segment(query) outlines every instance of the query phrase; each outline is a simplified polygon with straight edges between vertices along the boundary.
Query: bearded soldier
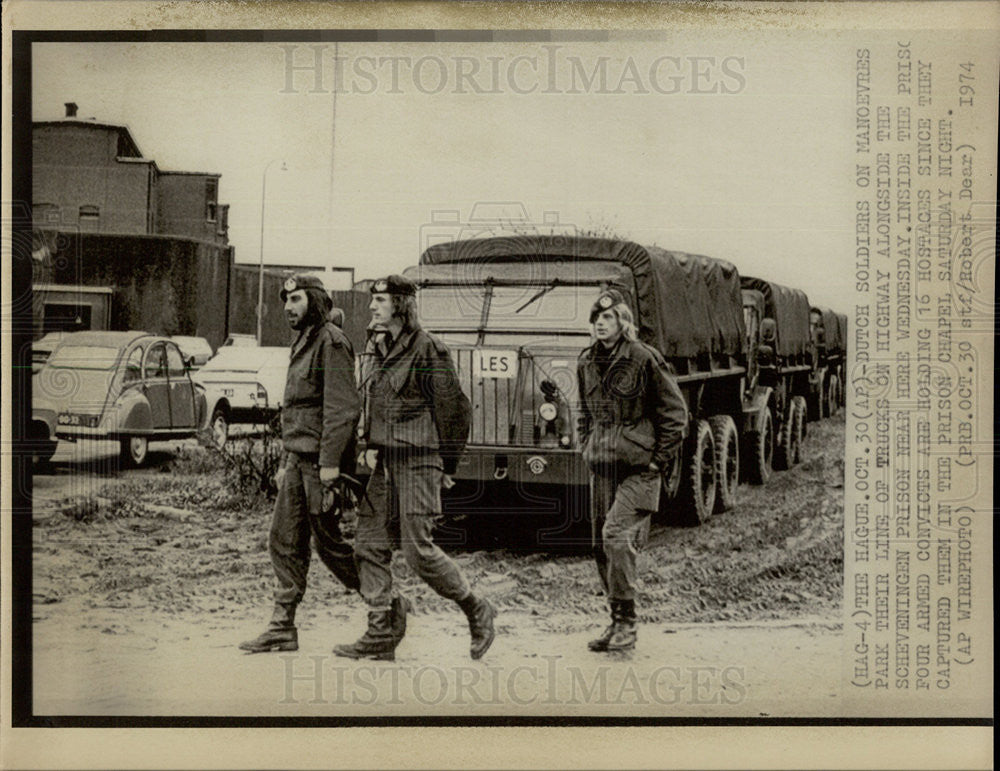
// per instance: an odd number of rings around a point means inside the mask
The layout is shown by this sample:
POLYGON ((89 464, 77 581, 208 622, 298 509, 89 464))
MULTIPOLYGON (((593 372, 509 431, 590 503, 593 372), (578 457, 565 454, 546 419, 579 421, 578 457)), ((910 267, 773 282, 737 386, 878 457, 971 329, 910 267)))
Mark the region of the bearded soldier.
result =
POLYGON ((583 455, 592 470, 591 501, 592 538, 599 576, 610 605, 612 622, 601 636, 587 644, 591 651, 609 651, 634 649, 637 640, 635 598, 636 557, 648 537, 651 515, 658 509, 662 473, 667 470, 686 432, 687 411, 683 396, 661 353, 638 340, 632 313, 623 295, 613 288, 602 292, 592 309, 590 319, 595 342, 581 353, 578 363, 578 380, 581 408, 579 431, 583 446, 583 455))
POLYGON ((254 652, 298 650, 295 611, 305 592, 311 539, 321 560, 346 588, 358 590, 360 583, 351 546, 344 539, 336 523, 322 517, 323 494, 338 482, 342 466, 353 459, 355 432, 361 410, 354 372, 354 351, 341 329, 328 321, 332 303, 318 277, 302 273, 286 280, 280 293, 288 322, 297 335, 291 347, 281 418, 284 459, 276 478, 278 489, 269 537, 269 551, 276 578, 273 614, 263 634, 240 645, 243 650, 254 652))
POLYGON ((390 565, 394 546, 400 546, 409 566, 440 595, 456 602, 467 615, 471 634, 470 657, 480 659, 494 639, 494 608, 489 601, 475 595, 457 565, 433 542, 432 531, 441 513, 440 489, 449 488, 470 429, 470 405, 459 384, 449 351, 439 340, 422 329, 416 314, 415 285, 403 276, 393 275, 375 282, 371 288, 372 335, 363 357, 362 378, 365 400, 365 436, 377 459, 358 517, 355 546, 362 595, 369 607, 367 631, 354 644, 335 646, 334 653, 350 658, 392 659, 401 635, 393 635, 391 628, 394 593, 390 565))

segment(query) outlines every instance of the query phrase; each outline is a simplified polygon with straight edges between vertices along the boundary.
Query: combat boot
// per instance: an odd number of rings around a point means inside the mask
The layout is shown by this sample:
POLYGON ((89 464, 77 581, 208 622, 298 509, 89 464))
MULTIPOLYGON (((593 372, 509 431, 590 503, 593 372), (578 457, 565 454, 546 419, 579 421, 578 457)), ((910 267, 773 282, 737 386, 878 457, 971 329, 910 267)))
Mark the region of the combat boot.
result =
POLYGON ((488 600, 479 598, 471 593, 458 603, 468 618, 471 636, 470 655, 473 660, 478 660, 484 655, 491 645, 495 638, 494 619, 497 611, 488 600))
POLYGON ((368 627, 363 635, 355 643, 338 645, 333 648, 334 655, 355 659, 368 658, 376 660, 393 661, 395 657, 394 652, 400 638, 395 638, 393 626, 393 610, 369 610, 368 615, 368 627))
POLYGON ((618 604, 618 610, 611 637, 607 644, 606 651, 625 651, 634 649, 637 641, 637 626, 634 600, 620 600, 618 604))
POLYGON ((407 626, 407 614, 413 610, 413 606, 408 599, 400 595, 392 597, 391 610, 391 625, 393 637, 398 645, 405 635, 407 626))
POLYGON ((608 649, 608 645, 614 634, 618 617, 618 609, 619 601, 610 601, 612 623, 608 625, 600 636, 588 642, 588 650, 595 652, 606 652, 608 649))
POLYGON ((297 630, 294 624, 295 605, 275 605, 272 618, 264 632, 254 639, 245 641, 239 644, 239 649, 253 653, 279 651, 298 651, 297 630))

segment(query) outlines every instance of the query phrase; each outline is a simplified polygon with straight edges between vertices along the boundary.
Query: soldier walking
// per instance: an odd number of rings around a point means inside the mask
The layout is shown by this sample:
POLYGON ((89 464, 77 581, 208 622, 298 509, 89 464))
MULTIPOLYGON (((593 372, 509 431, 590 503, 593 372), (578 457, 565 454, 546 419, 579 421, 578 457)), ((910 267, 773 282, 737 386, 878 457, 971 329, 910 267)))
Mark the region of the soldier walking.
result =
POLYGON ((471 635, 470 657, 479 660, 493 642, 495 609, 490 602, 475 595, 457 565, 433 542, 432 531, 441 513, 440 490, 450 486, 470 430, 470 403, 460 388, 448 348, 418 325, 414 284, 403 276, 392 275, 373 283, 371 290, 372 334, 362 361, 362 385, 365 401, 364 436, 378 457, 359 512, 355 540, 355 553, 360 579, 360 591, 369 608, 367 630, 355 643, 335 646, 334 654, 351 658, 392 659, 402 635, 392 633, 392 603, 407 606, 394 595, 390 565, 394 547, 401 547, 408 565, 440 595, 456 602, 467 616, 471 635))
MULTIPOLYGON (((291 347, 281 418, 282 442, 285 456, 276 477, 278 488, 269 539, 269 549, 276 580, 272 618, 262 635, 239 644, 241 649, 252 652, 298 650, 295 610, 305 594, 311 539, 321 560, 345 587, 356 590, 361 587, 352 549, 335 523, 323 518, 323 494, 336 484, 343 466, 352 463, 360 405, 354 373, 354 351, 344 332, 326 319, 333 305, 319 278, 306 274, 286 279, 280 294, 290 326, 299 333, 291 347)), ((397 625, 405 623, 405 617, 396 620, 397 625)))
POLYGON ((584 456, 592 470, 591 499, 592 541, 600 579, 609 602, 612 622, 600 637, 587 643, 591 651, 618 651, 634 649, 637 637, 635 601, 636 557, 648 537, 651 515, 658 509, 662 474, 667 469, 687 430, 687 409, 682 395, 660 352, 638 340, 632 313, 623 295, 615 289, 604 290, 591 310, 590 321, 595 342, 581 353, 578 362, 578 379, 581 408, 579 430, 584 456))

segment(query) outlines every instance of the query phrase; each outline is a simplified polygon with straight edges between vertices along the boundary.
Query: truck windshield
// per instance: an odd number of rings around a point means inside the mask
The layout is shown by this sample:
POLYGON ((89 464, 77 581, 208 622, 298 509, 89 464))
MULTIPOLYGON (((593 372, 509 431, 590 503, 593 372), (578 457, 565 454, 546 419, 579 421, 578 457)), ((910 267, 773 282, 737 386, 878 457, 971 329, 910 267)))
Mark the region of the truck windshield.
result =
MULTIPOLYGON (((525 330, 544 332, 549 329, 589 331, 589 313, 600 292, 600 286, 568 286, 545 284, 533 284, 521 286, 494 286, 485 328, 492 331, 525 330)), ((421 323, 430 328, 459 329, 475 329, 480 328, 487 289, 484 285, 430 286, 421 290, 417 299, 421 323)))

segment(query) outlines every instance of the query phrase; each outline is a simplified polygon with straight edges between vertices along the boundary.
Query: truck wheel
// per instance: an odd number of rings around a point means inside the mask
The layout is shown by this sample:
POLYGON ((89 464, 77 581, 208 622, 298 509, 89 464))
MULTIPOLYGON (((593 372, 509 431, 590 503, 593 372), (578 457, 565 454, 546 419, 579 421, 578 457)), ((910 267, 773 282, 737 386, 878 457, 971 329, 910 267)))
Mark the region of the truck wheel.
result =
POLYGON ((714 509, 716 513, 730 510, 734 505, 739 476, 739 438, 735 423, 729 415, 716 415, 709 418, 715 449, 715 476, 717 487, 714 509))
POLYGON ((818 391, 813 391, 811 387, 807 400, 807 417, 808 421, 815 421, 822 418, 823 404, 821 385, 818 391))
POLYGON ((699 419, 690 447, 690 453, 683 483, 682 504, 686 522, 693 525, 703 524, 709 519, 715 506, 716 490, 716 460, 715 445, 711 427, 707 421, 699 419))
POLYGON ((754 485, 761 485, 766 484, 772 473, 773 451, 774 447, 773 422, 770 408, 765 407, 758 419, 756 429, 747 433, 746 441, 747 453, 747 480, 754 485))
POLYGON ((831 395, 830 391, 832 385, 830 376, 827 376, 822 383, 820 394, 820 407, 821 413, 820 417, 824 419, 830 417, 830 403, 831 395))
POLYGON ((218 449, 222 449, 228 438, 228 419, 225 410, 217 408, 214 411, 209 425, 213 442, 218 449))
POLYGON ((127 467, 140 467, 145 463, 148 452, 148 438, 140 436, 123 437, 120 441, 121 453, 121 457, 123 464, 127 467))
POLYGON ((785 416, 777 432, 777 438, 774 456, 774 468, 778 470, 785 470, 794 465, 794 445, 795 427, 794 402, 790 401, 785 411, 785 416))
POLYGON ((839 381, 836 375, 831 375, 829 379, 829 384, 827 392, 827 400, 826 417, 834 417, 838 412, 840 401, 839 391, 840 387, 839 381))
POLYGON ((792 406, 794 410, 794 435, 793 439, 794 453, 793 464, 801 463, 803 450, 803 444, 806 433, 806 415, 807 405, 804 397, 800 396, 795 396, 792 401, 792 406))

